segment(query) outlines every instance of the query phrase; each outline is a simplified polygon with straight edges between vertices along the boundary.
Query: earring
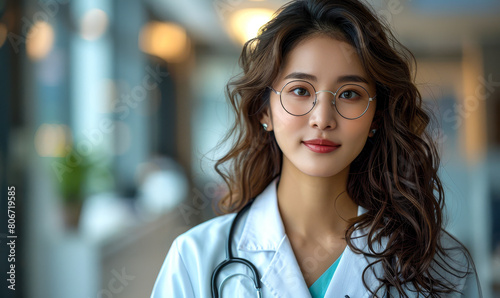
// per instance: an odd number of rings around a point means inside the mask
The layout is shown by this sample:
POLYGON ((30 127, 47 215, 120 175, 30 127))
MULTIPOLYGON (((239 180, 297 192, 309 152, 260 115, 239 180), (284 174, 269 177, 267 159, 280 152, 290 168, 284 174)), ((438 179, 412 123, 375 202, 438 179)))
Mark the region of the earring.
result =
POLYGON ((373 129, 369 132, 371 132, 372 136, 375 135, 376 131, 377 131, 377 129, 373 129))
POLYGON ((265 123, 262 124, 262 125, 265 131, 267 131, 267 129, 268 125, 265 123))

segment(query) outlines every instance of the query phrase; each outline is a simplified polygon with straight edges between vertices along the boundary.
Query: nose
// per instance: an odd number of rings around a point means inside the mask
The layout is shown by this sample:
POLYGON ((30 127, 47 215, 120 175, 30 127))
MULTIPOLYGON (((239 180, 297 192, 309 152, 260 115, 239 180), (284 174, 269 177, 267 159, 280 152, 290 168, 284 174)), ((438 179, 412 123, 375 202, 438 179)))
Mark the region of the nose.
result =
POLYGON ((336 127, 336 118, 337 114, 333 103, 334 101, 334 94, 330 91, 318 91, 317 97, 316 104, 312 111, 310 112, 309 123, 313 128, 318 128, 322 130, 328 129, 332 129, 336 127))

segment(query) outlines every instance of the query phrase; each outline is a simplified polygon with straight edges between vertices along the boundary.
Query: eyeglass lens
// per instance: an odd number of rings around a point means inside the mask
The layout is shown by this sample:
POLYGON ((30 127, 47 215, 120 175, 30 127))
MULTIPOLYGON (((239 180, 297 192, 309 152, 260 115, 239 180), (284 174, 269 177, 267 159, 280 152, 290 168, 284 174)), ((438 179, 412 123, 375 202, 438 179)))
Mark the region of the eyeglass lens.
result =
MULTIPOLYGON (((290 114, 298 116, 304 115, 311 111, 315 105, 317 96, 315 88, 308 82, 299 80, 295 80, 288 83, 284 86, 281 92, 281 103, 284 109, 290 114)), ((335 93, 335 97, 329 92, 324 92, 334 101, 336 109, 340 115, 346 118, 353 119, 357 118, 364 114, 368 107, 369 103, 370 97, 366 89, 359 85, 353 84, 347 84, 340 87, 335 93)), ((318 94, 323 93, 321 90, 318 94)))

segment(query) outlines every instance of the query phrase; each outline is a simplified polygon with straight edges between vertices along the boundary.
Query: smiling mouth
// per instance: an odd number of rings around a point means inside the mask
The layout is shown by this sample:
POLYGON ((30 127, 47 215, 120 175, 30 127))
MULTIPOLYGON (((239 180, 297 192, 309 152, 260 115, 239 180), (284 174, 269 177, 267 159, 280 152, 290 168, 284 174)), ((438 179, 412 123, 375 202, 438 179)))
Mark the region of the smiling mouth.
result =
POLYGON ((322 139, 318 139, 314 140, 304 141, 302 143, 308 148, 312 151, 316 153, 327 153, 331 152, 335 150, 341 146, 340 144, 337 144, 328 140, 322 139))

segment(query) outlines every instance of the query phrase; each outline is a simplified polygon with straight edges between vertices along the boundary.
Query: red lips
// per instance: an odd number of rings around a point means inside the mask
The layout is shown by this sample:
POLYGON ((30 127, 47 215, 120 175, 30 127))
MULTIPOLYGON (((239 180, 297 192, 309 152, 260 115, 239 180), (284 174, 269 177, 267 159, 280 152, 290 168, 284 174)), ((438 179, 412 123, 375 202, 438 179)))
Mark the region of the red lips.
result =
POLYGON ((311 140, 303 141, 304 145, 314 152, 319 153, 328 153, 333 151, 337 149, 340 145, 326 139, 315 139, 311 140))

